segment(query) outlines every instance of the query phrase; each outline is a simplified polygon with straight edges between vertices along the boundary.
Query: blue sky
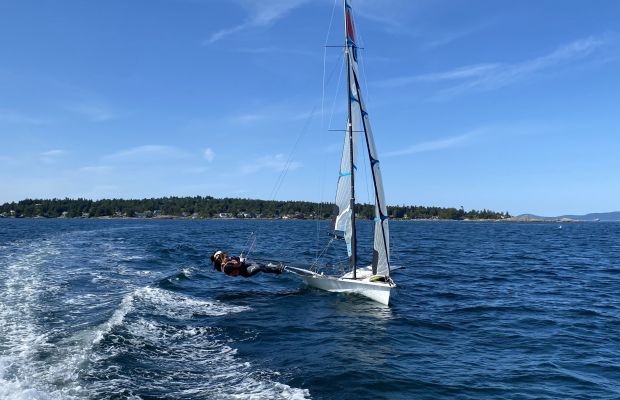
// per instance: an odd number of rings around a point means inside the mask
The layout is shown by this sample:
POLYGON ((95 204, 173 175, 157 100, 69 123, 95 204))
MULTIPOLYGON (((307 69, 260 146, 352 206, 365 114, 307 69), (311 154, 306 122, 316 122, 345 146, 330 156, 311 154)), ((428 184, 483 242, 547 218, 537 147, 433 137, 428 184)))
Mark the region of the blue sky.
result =
MULTIPOLYGON (((136 198, 171 195, 200 195, 333 201, 342 133, 327 130, 344 128, 344 86, 339 49, 323 47, 343 43, 342 7, 338 0, 331 29, 333 0, 234 0, 52 1, 8 0, 0 2, 0 202, 36 197, 136 198)), ((616 1, 577 1, 353 0, 355 19, 363 50, 364 91, 382 163, 388 204, 438 205, 548 215, 620 210, 620 3, 616 1)), ((357 198, 370 202, 368 184, 360 177, 357 198)))

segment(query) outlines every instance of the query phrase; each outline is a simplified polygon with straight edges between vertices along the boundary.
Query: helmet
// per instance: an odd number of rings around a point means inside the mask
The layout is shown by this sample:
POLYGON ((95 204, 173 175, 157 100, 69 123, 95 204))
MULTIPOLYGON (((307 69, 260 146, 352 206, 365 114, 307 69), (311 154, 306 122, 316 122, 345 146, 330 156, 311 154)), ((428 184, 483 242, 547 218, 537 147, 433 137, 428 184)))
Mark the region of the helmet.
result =
POLYGON ((214 252, 212 256, 211 255, 211 259, 212 263, 214 263, 217 256, 221 254, 223 254, 223 252, 219 250, 215 252, 214 252))

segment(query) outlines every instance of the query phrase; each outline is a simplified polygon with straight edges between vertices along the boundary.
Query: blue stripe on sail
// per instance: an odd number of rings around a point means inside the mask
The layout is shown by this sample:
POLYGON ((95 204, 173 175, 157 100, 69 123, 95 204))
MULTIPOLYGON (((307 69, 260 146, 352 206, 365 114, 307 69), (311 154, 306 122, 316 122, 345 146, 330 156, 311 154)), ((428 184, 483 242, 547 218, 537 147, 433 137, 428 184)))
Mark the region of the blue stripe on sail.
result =
POLYGON ((379 163, 379 160, 377 159, 371 159, 371 166, 375 166, 374 165, 379 163))
MULTIPOLYGON (((342 177, 350 176, 353 173, 350 171, 348 172, 339 172, 339 176, 342 177)), ((354 165, 353 167, 356 171, 357 170, 357 166, 354 165)))
POLYGON ((361 113, 362 117, 368 116, 368 113, 364 110, 362 108, 361 113))
POLYGON ((382 215, 381 217, 376 217, 372 220, 375 222, 379 222, 390 219, 386 216, 382 215))
POLYGON ((359 103, 359 99, 355 97, 353 93, 351 92, 353 91, 350 91, 350 95, 349 95, 351 100, 359 103))

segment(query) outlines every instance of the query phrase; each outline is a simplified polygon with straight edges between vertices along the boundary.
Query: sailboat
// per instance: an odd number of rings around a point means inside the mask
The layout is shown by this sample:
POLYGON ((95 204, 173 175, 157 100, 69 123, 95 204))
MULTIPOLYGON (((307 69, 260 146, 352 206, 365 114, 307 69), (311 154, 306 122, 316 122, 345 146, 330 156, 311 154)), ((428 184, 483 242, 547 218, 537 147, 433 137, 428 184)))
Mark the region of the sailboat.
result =
POLYGON ((341 276, 326 275, 302 268, 286 267, 287 270, 301 276, 307 285, 333 292, 343 292, 356 293, 386 305, 389 305, 391 289, 396 286, 390 276, 390 262, 388 218, 379 160, 370 124, 368 113, 362 98, 358 69, 358 50, 350 0, 344 0, 345 54, 347 73, 348 101, 347 99, 348 116, 337 186, 335 219, 333 236, 345 240, 350 266, 350 271, 341 276), (372 177, 374 192, 374 227, 373 260, 370 266, 358 267, 356 220, 355 180, 357 168, 357 147, 359 135, 363 135, 372 177))

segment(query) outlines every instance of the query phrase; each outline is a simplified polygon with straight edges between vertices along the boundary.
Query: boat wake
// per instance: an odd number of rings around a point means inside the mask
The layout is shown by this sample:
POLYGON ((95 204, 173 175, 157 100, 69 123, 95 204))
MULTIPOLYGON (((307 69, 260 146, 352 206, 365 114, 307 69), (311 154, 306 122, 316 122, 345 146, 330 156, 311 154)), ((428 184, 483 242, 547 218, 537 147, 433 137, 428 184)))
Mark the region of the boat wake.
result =
MULTIPOLYGON (((298 399, 310 397, 308 391, 276 382, 277 372, 263 371, 238 357, 227 336, 217 325, 217 319, 230 314, 248 311, 250 307, 230 305, 217 300, 209 301, 157 287, 140 285, 142 275, 129 274, 123 263, 141 256, 130 257, 123 250, 103 255, 98 248, 89 249, 70 243, 81 243, 65 236, 22 242, 1 249, 0 255, 0 399, 7 399, 158 398, 251 398, 298 399)), ((77 232, 78 239, 89 233, 77 232)), ((183 269, 183 275, 192 273, 183 269)))

